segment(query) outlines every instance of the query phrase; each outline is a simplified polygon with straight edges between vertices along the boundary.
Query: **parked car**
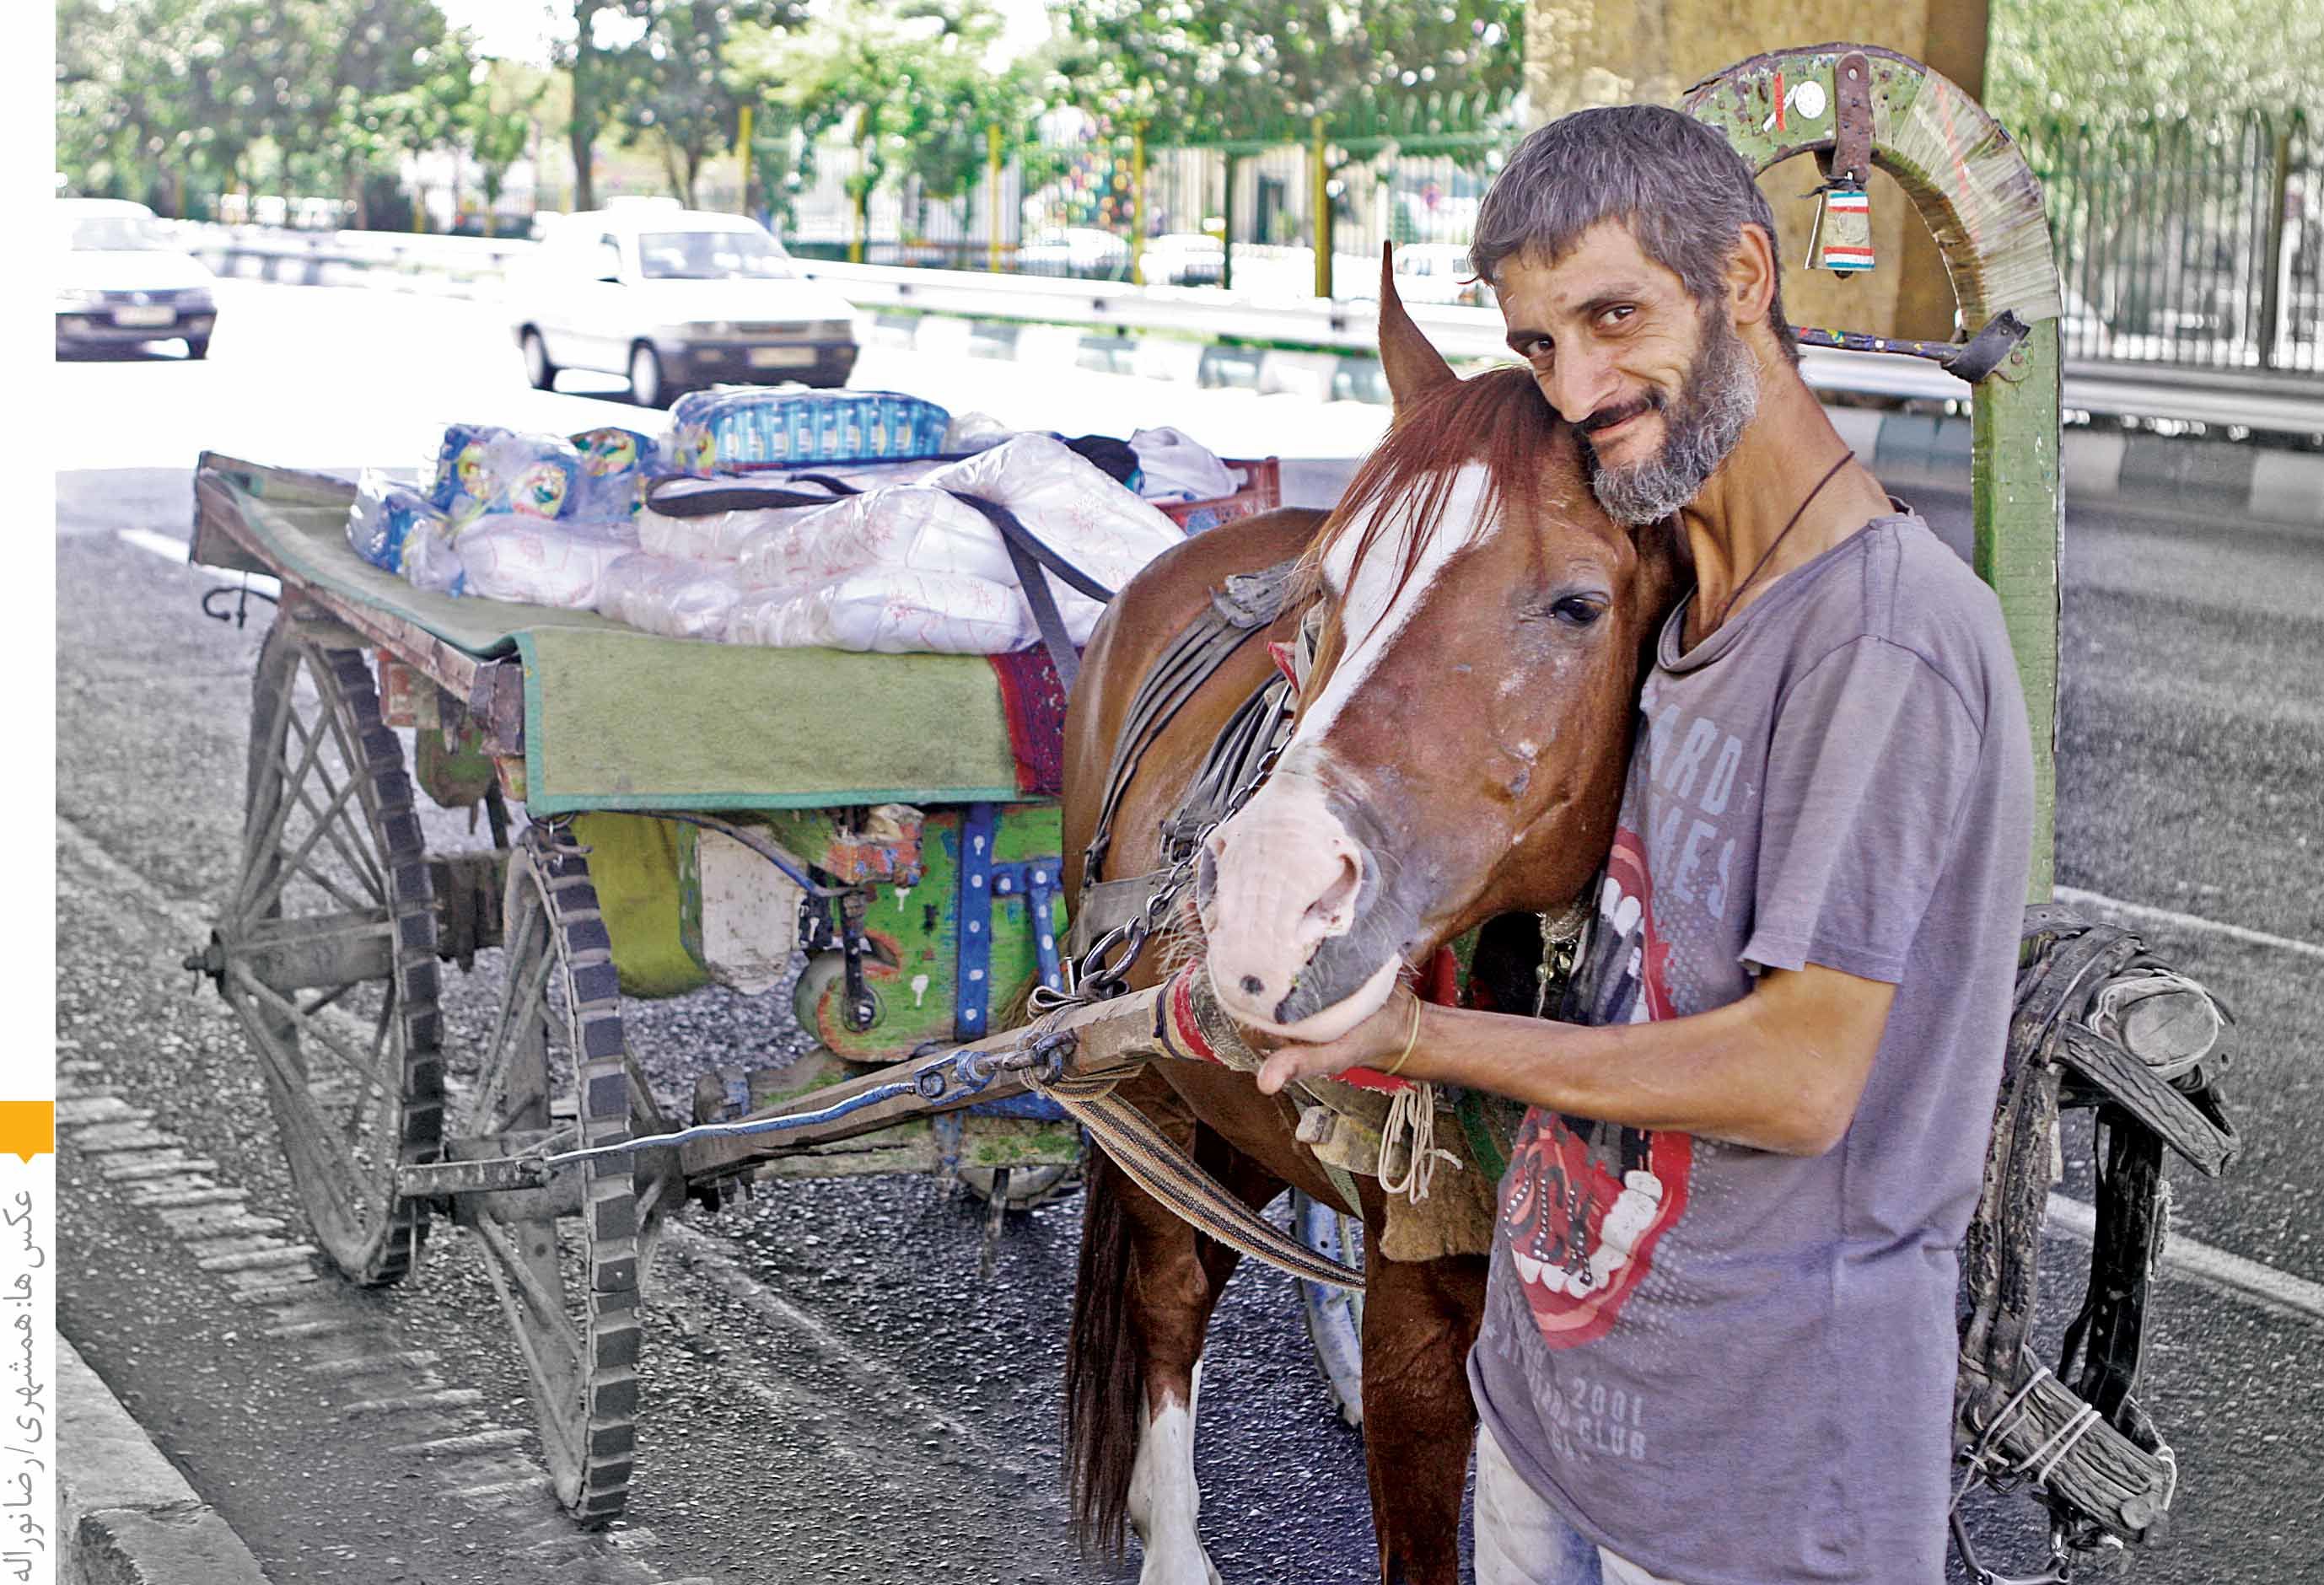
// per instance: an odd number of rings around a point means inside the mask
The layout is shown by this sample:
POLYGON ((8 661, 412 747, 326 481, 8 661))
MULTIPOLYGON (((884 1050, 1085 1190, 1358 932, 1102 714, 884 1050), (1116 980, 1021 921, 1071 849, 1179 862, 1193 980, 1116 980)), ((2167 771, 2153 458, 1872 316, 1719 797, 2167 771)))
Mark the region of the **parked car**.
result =
POLYGON ((624 373, 639 405, 665 406, 684 390, 714 384, 797 382, 826 388, 845 384, 858 356, 853 306, 834 290, 806 278, 775 237, 748 217, 648 204, 626 204, 558 218, 532 254, 512 265, 507 282, 512 328, 533 386, 549 390, 561 367, 624 373))
POLYGON ((110 346, 135 346, 156 341, 182 338, 192 359, 207 357, 217 318, 213 272, 178 244, 148 207, 122 200, 70 198, 55 200, 54 224, 62 257, 54 290, 57 352, 110 346))
POLYGON ((1205 233, 1171 233, 1148 239, 1141 253, 1141 272, 1148 284, 1219 285, 1224 277, 1225 253, 1221 239, 1205 233))
POLYGON ((1015 268, 1022 272, 1116 280, 1127 278, 1130 252, 1126 239, 1101 228, 1075 226, 1038 231, 1026 237, 1015 252, 1015 268))

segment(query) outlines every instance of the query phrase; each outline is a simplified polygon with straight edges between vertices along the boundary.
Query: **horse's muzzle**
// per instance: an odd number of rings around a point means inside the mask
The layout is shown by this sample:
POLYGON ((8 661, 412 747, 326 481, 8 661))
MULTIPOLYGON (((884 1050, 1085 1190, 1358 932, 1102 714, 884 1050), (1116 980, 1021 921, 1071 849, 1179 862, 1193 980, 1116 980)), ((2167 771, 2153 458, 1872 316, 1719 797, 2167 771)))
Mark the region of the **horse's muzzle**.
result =
POLYGON ((1328 1040, 1353 1027, 1386 1000, 1416 916, 1388 902, 1365 810, 1314 777, 1279 770, 1241 812, 1210 834, 1197 872, 1197 898, 1207 939, 1209 973, 1223 1010, 1249 1027, 1296 1039, 1328 1040))

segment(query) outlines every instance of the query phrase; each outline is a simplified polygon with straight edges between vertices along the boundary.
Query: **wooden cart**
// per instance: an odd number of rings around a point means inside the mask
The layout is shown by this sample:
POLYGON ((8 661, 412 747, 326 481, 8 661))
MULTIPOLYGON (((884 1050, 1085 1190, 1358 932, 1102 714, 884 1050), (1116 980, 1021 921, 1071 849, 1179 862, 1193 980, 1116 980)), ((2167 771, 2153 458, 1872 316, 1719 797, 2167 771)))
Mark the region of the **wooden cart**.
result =
MULTIPOLYGON (((635 1453, 641 1286, 664 1214, 687 1194, 715 1202, 757 1172, 797 1176, 934 1169, 958 1174, 1000 1210, 1045 1193, 1078 1160, 1081 1135, 1056 1105, 989 1075, 971 1092, 861 1073, 989 1033, 1038 984, 1057 986, 1064 923, 1056 804, 1020 793, 993 671, 984 658, 754 650, 650 637, 586 613, 430 595, 363 563, 345 543, 350 482, 208 454, 199 466, 194 562, 280 579, 280 608, 256 666, 240 871, 209 941, 191 958, 239 1014, 258 1055, 295 1189, 320 1247, 350 1281, 385 1285, 412 1271, 436 1215, 474 1232, 526 1366, 558 1498, 583 1523, 605 1524, 623 1510, 635 1453), (673 1117, 648 1083, 622 1018, 624 997, 676 994, 710 982, 736 936, 780 972, 794 928, 809 958, 789 1009, 818 1044, 788 1067, 703 1075, 690 1120, 673 1117), (496 948, 502 966, 496 1011, 480 1050, 446 1040, 442 973, 496 948), (811 1090, 803 1124, 538 1169, 543 1156, 780 1111, 811 1090), (467 843, 429 840, 419 792, 484 825, 467 843)), ((1249 461, 1238 495, 1168 509, 1204 526, 1279 503, 1277 467, 1249 461)))

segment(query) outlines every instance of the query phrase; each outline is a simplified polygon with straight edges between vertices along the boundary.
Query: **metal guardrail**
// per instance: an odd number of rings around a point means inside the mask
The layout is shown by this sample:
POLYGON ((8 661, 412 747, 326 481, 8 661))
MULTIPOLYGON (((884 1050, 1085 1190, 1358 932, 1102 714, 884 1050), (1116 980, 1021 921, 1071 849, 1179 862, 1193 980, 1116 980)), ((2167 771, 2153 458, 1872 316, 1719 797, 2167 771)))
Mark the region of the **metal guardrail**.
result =
MULTIPOLYGON (((1283 348, 1324 349, 1350 355, 1369 355, 1377 346, 1377 304, 1359 298, 1259 301, 1211 287, 1137 286, 1118 282, 802 260, 803 273, 837 287, 859 309, 1061 325, 1127 335, 1154 331, 1283 348)), ((2062 399, 2067 409, 2098 415, 2167 419, 2301 435, 2324 434, 2324 379, 2068 361, 2062 399)), ((261 261, 270 280, 328 284, 379 270, 495 281, 507 261, 538 245, 529 241, 361 232, 304 233, 189 224, 180 229, 192 251, 232 263, 237 258, 261 261)), ((1803 354, 1803 373, 1812 389, 1922 401, 1968 401, 1967 384, 1924 360, 1811 347, 1803 354)), ((1503 324, 1497 309, 1409 303, 1415 319, 1446 355, 1456 360, 1508 359, 1503 324)))

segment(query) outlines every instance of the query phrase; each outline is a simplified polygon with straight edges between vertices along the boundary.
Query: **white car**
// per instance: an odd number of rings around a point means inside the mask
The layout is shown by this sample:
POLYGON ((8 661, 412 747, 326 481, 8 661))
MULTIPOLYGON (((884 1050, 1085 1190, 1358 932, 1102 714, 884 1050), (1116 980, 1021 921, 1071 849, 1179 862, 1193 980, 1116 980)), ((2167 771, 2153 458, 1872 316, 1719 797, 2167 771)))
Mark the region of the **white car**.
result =
POLYGON ((533 386, 550 390, 559 368, 579 368, 626 374, 639 405, 664 407, 682 391, 715 384, 795 381, 825 388, 845 384, 858 355, 854 309, 834 290, 806 279, 776 239, 749 217, 634 202, 558 218, 532 254, 512 264, 507 279, 512 328, 533 386))
POLYGON ((1118 280, 1126 279, 1130 253, 1127 239, 1096 227, 1074 226, 1040 230, 1026 237, 1014 252, 1015 268, 1023 272, 1118 280))
POLYGON ((182 337, 193 360, 207 357, 217 317, 212 272, 175 242, 147 206, 120 200, 72 198, 55 200, 53 222, 62 254, 54 290, 57 353, 106 346, 132 346, 182 337))

